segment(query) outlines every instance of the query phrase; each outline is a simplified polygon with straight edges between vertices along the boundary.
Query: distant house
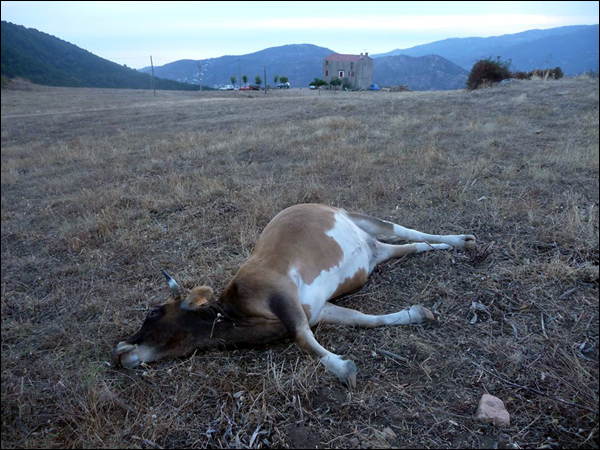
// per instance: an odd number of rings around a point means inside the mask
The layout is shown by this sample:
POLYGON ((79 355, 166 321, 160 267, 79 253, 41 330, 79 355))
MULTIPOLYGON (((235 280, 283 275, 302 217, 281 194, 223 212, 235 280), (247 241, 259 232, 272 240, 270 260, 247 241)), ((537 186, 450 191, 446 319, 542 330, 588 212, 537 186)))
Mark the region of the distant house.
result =
POLYGON ((323 74, 322 79, 329 83, 336 78, 342 80, 343 85, 351 89, 368 89, 373 82, 373 59, 368 56, 368 53, 362 54, 358 55, 332 54, 323 60, 323 74))

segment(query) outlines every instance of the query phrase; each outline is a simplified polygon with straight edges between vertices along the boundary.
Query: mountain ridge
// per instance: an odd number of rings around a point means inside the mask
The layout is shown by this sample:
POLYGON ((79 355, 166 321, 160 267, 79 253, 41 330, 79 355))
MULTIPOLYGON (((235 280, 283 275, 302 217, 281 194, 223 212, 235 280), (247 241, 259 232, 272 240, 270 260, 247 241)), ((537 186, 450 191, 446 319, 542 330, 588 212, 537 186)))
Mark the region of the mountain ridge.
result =
POLYGON ((511 34, 488 37, 450 38, 404 49, 397 49, 384 53, 372 55, 374 59, 401 54, 409 56, 422 56, 430 54, 437 54, 451 61, 468 71, 477 60, 500 56, 502 60, 512 60, 512 70, 529 71, 535 69, 560 66, 566 75, 576 75, 591 70, 598 71, 598 41, 599 31, 597 24, 560 27, 542 30, 537 29, 511 34))
MULTIPOLYGON (((500 56, 502 60, 510 60, 512 70, 528 70, 560 66, 566 75, 573 75, 591 70, 598 71, 598 25, 583 25, 530 31, 486 38, 452 38, 372 56, 374 60, 374 82, 381 85, 406 85, 413 90, 433 90, 462 89, 471 66, 478 59, 500 56)), ((34 29, 2 21, 2 75, 10 77, 23 77, 35 83, 59 86, 90 87, 109 87, 147 89, 151 86, 150 67, 135 70, 104 59, 61 39, 34 29)), ((322 77, 322 60, 336 51, 306 43, 277 46, 242 55, 228 55, 200 60, 185 59, 154 67, 156 89, 174 89, 197 90, 200 79, 205 86, 231 84, 231 78, 235 76, 237 85, 241 76, 246 75, 251 85, 259 75, 264 83, 264 75, 267 70, 267 83, 273 85, 275 76, 287 76, 293 87, 306 87, 313 79, 322 77)))
MULTIPOLYGON (((90 87, 151 89, 151 76, 102 58, 59 38, 37 30, 1 20, 1 74, 10 78, 20 77, 27 79, 34 83, 45 85, 72 87, 90 87)), ((198 90, 199 86, 187 85, 175 81, 155 78, 154 83, 157 89, 198 90)))

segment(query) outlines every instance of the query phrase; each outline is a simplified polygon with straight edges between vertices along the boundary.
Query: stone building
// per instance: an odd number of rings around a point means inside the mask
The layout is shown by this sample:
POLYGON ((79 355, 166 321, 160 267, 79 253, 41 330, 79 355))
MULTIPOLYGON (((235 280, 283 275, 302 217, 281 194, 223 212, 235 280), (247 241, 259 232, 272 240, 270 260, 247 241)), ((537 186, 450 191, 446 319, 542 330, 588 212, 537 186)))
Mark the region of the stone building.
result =
POLYGON ((344 86, 350 89, 356 89, 361 90, 368 89, 373 82, 373 59, 368 56, 368 53, 362 54, 358 55, 332 54, 323 60, 323 74, 322 79, 330 83, 333 79, 337 78, 342 80, 344 86))

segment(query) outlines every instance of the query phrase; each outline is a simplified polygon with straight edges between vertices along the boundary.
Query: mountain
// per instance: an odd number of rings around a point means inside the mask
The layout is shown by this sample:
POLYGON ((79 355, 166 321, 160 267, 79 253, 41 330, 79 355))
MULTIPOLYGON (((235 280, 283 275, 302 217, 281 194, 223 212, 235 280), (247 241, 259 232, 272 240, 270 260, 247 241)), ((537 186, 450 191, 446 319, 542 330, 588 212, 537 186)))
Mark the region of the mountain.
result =
MULTIPOLYGON (((192 60, 181 60, 154 68, 155 75, 184 82, 198 83, 198 62, 202 69, 204 85, 215 85, 230 84, 231 75, 240 78, 238 60, 242 75, 247 74, 249 83, 254 83, 255 76, 259 75, 263 78, 264 67, 267 66, 267 81, 272 84, 274 75, 285 76, 289 78, 292 87, 306 87, 313 79, 322 77, 322 64, 324 58, 335 52, 333 50, 308 44, 300 44, 269 48, 255 53, 239 56, 226 56, 198 61, 192 60)), ((429 55, 429 56, 416 58, 404 56, 394 56, 374 59, 374 82, 383 86, 406 84, 413 90, 432 90, 463 89, 468 75, 464 69, 439 56, 429 55)), ((152 68, 146 67, 140 70, 148 73, 152 68)))
POLYGON ((399 49, 386 53, 371 56, 377 58, 402 54, 415 57, 433 54, 439 55, 457 64, 465 69, 470 70, 474 63, 478 60, 490 57, 494 59, 498 56, 504 61, 510 59, 512 63, 512 70, 529 71, 533 69, 561 66, 565 75, 574 75, 591 70, 599 71, 599 28, 597 24, 588 26, 574 26, 554 28, 545 30, 531 30, 519 33, 485 38, 453 38, 413 47, 406 49, 399 49))
MULTIPOLYGON (((320 78, 322 74, 322 60, 335 51, 310 44, 292 44, 276 47, 268 48, 254 53, 238 56, 231 55, 197 61, 193 60, 181 60, 154 68, 155 75, 183 82, 198 83, 198 62, 203 73, 202 84, 210 86, 215 85, 230 84, 232 75, 236 77, 238 84, 240 76, 247 75, 249 84, 253 84, 257 74, 264 81, 264 69, 267 68, 267 83, 274 84, 272 78, 276 75, 288 77, 292 87, 306 87, 315 77, 320 78)), ((146 73, 150 72, 150 66, 139 70, 146 73)))
POLYGON ((464 89, 468 74, 466 70, 442 57, 435 55, 430 55, 419 57, 412 57, 403 55, 375 58, 373 64, 374 82, 382 86, 405 85, 412 90, 441 90, 464 89))
MULTIPOLYGON (((10 78, 21 77, 38 84, 56 86, 149 89, 151 85, 151 76, 101 58, 72 44, 37 30, 1 21, 1 74, 10 78)), ((197 90, 198 86, 188 85, 170 80, 155 79, 156 89, 175 90, 197 90)))
MULTIPOLYGON (((512 70, 528 71, 533 69, 560 66, 567 76, 591 70, 598 71, 599 25, 562 27, 546 30, 531 30, 521 33, 485 38, 454 38, 378 55, 371 55, 374 59, 374 82, 383 86, 405 84, 412 90, 462 89, 469 70, 477 60, 489 57, 512 61, 512 70)), ((35 83, 58 86, 136 88, 150 89, 149 67, 137 71, 106 60, 67 42, 37 30, 1 21, 1 71, 3 76, 27 78, 35 83)), ((322 77, 322 60, 334 50, 309 44, 293 44, 265 49, 254 53, 238 56, 231 55, 201 60, 181 60, 154 68, 157 89, 198 89, 200 68, 202 72, 202 84, 206 86, 230 84, 231 77, 248 76, 248 83, 253 83, 257 75, 264 79, 265 67, 267 71, 267 82, 272 85, 274 75, 287 76, 293 87, 306 87, 313 79, 322 77)))

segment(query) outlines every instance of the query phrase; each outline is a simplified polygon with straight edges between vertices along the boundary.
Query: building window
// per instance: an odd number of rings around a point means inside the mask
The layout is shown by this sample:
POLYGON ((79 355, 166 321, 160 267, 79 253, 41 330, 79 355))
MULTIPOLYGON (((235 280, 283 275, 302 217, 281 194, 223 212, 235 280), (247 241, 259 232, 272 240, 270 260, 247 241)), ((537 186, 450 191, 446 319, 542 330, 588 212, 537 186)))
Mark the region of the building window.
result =
POLYGON ((327 66, 329 61, 327 59, 325 62, 327 66))
POLYGON ((327 69, 325 72, 325 76, 329 76, 328 71, 327 69))
POLYGON ((339 78, 343 78, 344 76, 344 71, 339 71, 339 78))
POLYGON ((353 69, 353 62, 351 62, 350 65, 350 69, 353 69))
POLYGON ((349 74, 350 77, 354 77, 355 75, 355 73, 352 69, 349 74))

